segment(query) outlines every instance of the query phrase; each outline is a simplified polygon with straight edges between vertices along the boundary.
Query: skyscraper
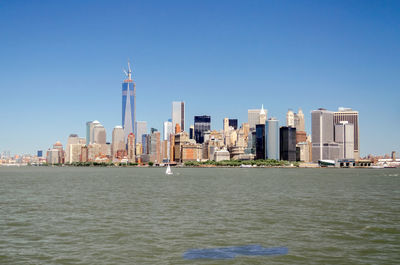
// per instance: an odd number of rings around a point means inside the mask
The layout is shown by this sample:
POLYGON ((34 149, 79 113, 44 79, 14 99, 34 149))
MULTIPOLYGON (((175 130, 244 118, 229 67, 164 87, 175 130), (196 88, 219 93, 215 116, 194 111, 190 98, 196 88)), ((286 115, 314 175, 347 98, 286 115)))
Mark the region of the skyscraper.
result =
POLYGON ((289 127, 295 127, 295 115, 293 111, 294 110, 289 109, 286 115, 286 126, 289 127))
POLYGON ((103 125, 99 124, 97 124, 93 129, 93 143, 100 144, 106 144, 106 131, 103 125))
POLYGON ((179 124, 181 131, 184 131, 185 129, 185 106, 184 102, 180 101, 176 101, 172 102, 172 125, 174 132, 175 133, 176 133, 175 128, 176 128, 176 124, 179 124))
POLYGON ((209 131, 211 128, 211 116, 208 116, 205 115, 201 116, 194 116, 194 131, 195 139, 197 143, 203 143, 204 141, 204 132, 209 131))
POLYGON ((134 126, 135 128, 136 114, 136 87, 135 83, 132 79, 132 72, 128 61, 128 71, 124 71, 127 77, 122 84, 122 124, 124 131, 124 139, 127 143, 127 138, 130 133, 136 132, 134 126))
POLYGON ((234 128, 234 130, 237 130, 238 126, 238 120, 236 119, 229 119, 229 126, 234 128))
POLYGON ((88 145, 94 143, 94 137, 93 130, 96 125, 100 124, 100 122, 96 120, 94 121, 88 121, 86 124, 86 145, 88 145))
POLYGON ((142 140, 142 135, 148 134, 147 133, 147 122, 145 121, 137 121, 136 124, 136 131, 135 138, 137 142, 141 142, 142 140))
POLYGON ((111 150, 112 158, 115 158, 117 153, 120 152, 121 154, 122 155, 126 149, 126 146, 124 138, 124 131, 122 127, 123 126, 115 126, 112 133, 112 143, 111 150))
POLYGON ((299 108, 297 115, 296 113, 297 119, 297 123, 296 125, 295 123, 296 131, 299 131, 304 132, 305 130, 305 124, 304 115, 301 108, 299 108))
POLYGON ((265 143, 265 131, 266 127, 265 124, 257 124, 256 127, 256 159, 265 159, 266 152, 265 151, 266 144, 265 143))
POLYGON ((280 158, 281 160, 292 161, 296 161, 296 128, 292 127, 284 126, 280 128, 280 158))
POLYGON ((337 160, 339 155, 339 148, 338 144, 334 142, 334 113, 325 109, 320 108, 320 109, 312 111, 311 115, 312 117, 312 158, 313 162, 317 162, 320 160, 337 160))
POLYGON ((248 121, 250 130, 255 130, 256 128, 256 124, 265 124, 265 123, 267 119, 267 110, 264 109, 262 104, 262 108, 260 109, 249 109, 248 112, 248 121))
POLYGON ((164 122, 163 127, 163 138, 164 142, 165 140, 169 141, 169 136, 172 132, 173 128, 172 123, 172 119, 168 119, 170 120, 164 122))
POLYGON ((83 144, 84 146, 86 142, 85 138, 79 138, 77 134, 70 134, 70 136, 68 138, 66 148, 65 161, 66 163, 79 162, 80 152, 81 147, 83 144), (74 149, 79 150, 78 154, 75 154, 74 156, 74 149), (77 145, 77 147, 72 147, 75 145, 77 145))
POLYGON ((268 159, 272 159, 279 160, 280 158, 280 147, 279 143, 280 139, 279 132, 279 122, 276 118, 271 118, 267 120, 266 125, 266 158, 268 159))
POLYGON ((360 153, 359 134, 359 126, 358 122, 359 118, 359 114, 358 111, 355 111, 350 108, 346 108, 340 107, 337 112, 334 112, 334 124, 340 124, 341 121, 346 121, 350 124, 354 124, 354 159, 358 160, 359 158, 360 153))
POLYGON ((259 120, 258 124, 260 124, 265 125, 267 118, 267 110, 264 109, 263 104, 259 114, 259 120))
POLYGON ((136 161, 135 152, 135 135, 132 133, 131 132, 128 136, 127 141, 127 145, 128 161, 132 163, 134 163, 136 161))
POLYGON ((342 121, 338 124, 335 124, 335 142, 339 144, 339 158, 342 159, 354 159, 354 124, 352 124, 347 121, 342 121))

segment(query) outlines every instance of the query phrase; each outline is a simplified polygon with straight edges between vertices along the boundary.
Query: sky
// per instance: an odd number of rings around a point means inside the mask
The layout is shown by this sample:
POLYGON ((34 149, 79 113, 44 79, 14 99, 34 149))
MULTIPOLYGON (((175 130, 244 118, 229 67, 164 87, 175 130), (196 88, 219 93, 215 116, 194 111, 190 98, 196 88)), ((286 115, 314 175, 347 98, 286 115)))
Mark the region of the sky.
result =
POLYGON ((307 132, 311 133, 311 111, 320 107, 335 111, 339 107, 349 107, 359 111, 361 155, 400 152, 400 1, 337 1, 147 1, 34 1, 2 0, 0 7, 0 151, 9 150, 13 153, 36 153, 36 149, 47 150, 58 140, 65 144, 71 132, 85 138, 85 122, 98 119, 106 128, 109 142, 113 127, 121 124, 121 84, 125 77, 123 70, 130 59, 136 86, 136 120, 148 121, 148 128, 153 127, 162 131, 162 123, 171 117, 171 101, 186 101, 186 127, 193 123, 193 115, 211 115, 211 129, 222 129, 223 117, 238 118, 240 123, 247 122, 247 110, 264 106, 268 111, 268 117, 277 117, 283 127, 286 122, 286 111, 302 109, 305 115, 307 132))

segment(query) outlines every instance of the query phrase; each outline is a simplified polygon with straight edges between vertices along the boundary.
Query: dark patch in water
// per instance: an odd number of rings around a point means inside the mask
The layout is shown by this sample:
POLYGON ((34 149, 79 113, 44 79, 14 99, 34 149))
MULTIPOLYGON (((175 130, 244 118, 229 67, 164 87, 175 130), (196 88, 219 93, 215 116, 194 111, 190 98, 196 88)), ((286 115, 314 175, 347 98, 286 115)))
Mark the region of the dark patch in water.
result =
POLYGON ((238 246, 219 248, 197 249, 190 249, 186 251, 183 255, 183 259, 232 259, 239 255, 244 256, 269 256, 284 255, 288 253, 288 247, 275 247, 265 248, 260 245, 246 245, 244 246, 238 246))

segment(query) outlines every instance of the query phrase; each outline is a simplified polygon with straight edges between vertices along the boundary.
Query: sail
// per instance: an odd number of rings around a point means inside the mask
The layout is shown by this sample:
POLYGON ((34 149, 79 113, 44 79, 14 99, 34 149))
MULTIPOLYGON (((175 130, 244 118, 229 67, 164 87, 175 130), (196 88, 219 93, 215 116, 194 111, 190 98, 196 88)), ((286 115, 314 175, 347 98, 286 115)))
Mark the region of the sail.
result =
POLYGON ((169 164, 168 165, 166 170, 166 174, 170 175, 171 173, 172 175, 172 171, 169 164))

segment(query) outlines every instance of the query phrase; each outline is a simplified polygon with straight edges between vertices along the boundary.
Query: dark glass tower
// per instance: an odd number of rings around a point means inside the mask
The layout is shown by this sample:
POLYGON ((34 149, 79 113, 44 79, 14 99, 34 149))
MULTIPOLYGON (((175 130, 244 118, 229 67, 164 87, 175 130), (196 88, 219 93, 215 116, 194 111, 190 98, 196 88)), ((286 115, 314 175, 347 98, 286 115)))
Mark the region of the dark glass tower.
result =
POLYGON ((205 115, 201 116, 194 116, 194 133, 195 139, 197 143, 203 143, 204 141, 204 132, 209 131, 211 128, 211 116, 208 116, 205 115))
POLYGON ((265 141, 265 125, 263 124, 257 124, 256 127, 256 159, 265 159, 265 146, 266 148, 265 141))
POLYGON ((229 119, 229 126, 233 127, 236 131, 238 127, 238 120, 236 119, 229 119))
POLYGON ((284 126, 280 128, 280 158, 281 160, 292 161, 296 161, 296 129, 297 128, 284 126))
POLYGON ((130 133, 136 134, 135 128, 136 114, 136 89, 134 81, 132 79, 131 71, 129 61, 128 64, 128 71, 124 71, 128 78, 122 83, 122 125, 124 130, 125 142, 127 142, 127 138, 130 133))

